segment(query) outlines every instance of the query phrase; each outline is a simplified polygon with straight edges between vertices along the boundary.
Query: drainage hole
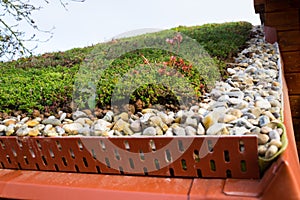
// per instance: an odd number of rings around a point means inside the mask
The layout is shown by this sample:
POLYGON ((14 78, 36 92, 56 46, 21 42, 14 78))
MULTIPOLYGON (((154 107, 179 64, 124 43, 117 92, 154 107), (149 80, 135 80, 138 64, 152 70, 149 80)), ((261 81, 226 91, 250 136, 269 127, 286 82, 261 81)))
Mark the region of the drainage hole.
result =
POLYGON ((202 173, 201 169, 197 169, 197 176, 200 178, 202 178, 202 173))
POLYGON ((55 157, 53 152, 51 148, 49 148, 49 151, 50 157, 54 158, 55 157))
POLYGON ((26 156, 23 157, 26 164, 28 165, 29 164, 28 160, 26 156))
POLYGON ((232 175, 231 170, 226 170, 226 174, 227 178, 232 178, 232 175))
POLYGON ((81 141, 82 140, 79 140, 77 141, 79 149, 82 150, 83 150, 83 145, 81 141))
POLYGON ((17 157, 17 154, 14 148, 11 148, 12 152, 14 157, 17 157))
POLYGON ((184 148, 183 144, 181 140, 178 140, 178 147, 180 152, 184 152, 184 148))
POLYGON ((145 156, 142 150, 139 151, 140 158, 143 162, 145 160, 145 156))
POLYGON ((167 162, 172 162, 172 159, 170 151, 167 149, 165 152, 165 157, 167 162))
POLYGON ((127 151, 130 151, 130 146, 128 141, 126 139, 124 142, 124 146, 127 151))
POLYGON ((152 140, 150 140, 149 144, 151 149, 153 150, 151 151, 156 151, 156 146, 154 141, 152 140))
POLYGON ((174 177, 174 169, 173 168, 169 168, 169 172, 171 177, 174 177))
POLYGON ((210 168, 212 171, 216 171, 216 167, 215 162, 214 160, 210 160, 210 168))
POLYGON ((0 142, 1 146, 4 150, 5 149, 5 145, 3 141, 1 139, 0 142))
POLYGON ((58 168, 57 164, 53 165, 55 166, 55 170, 59 172, 59 168, 58 168))
POLYGON ((117 149, 114 150, 115 158, 118 160, 120 160, 120 156, 117 149))
POLYGON ((224 153, 224 159, 226 162, 230 162, 230 160, 229 151, 225 150, 224 153))
POLYGON ((57 145, 58 150, 62 150, 62 147, 59 141, 57 139, 56 143, 56 147, 57 145))
POLYGON ((44 156, 42 156, 42 159, 45 166, 49 165, 48 164, 44 156))
POLYGON ((154 162, 156 169, 159 170, 160 169, 160 165, 158 159, 155 159, 154 162))
POLYGON ((62 157, 63 164, 66 166, 68 165, 67 162, 68 161, 64 158, 66 157, 62 157))
POLYGON ((132 159, 133 158, 129 158, 129 160, 130 166, 133 170, 135 166, 134 167, 134 163, 132 159))
POLYGON ((241 139, 239 142, 239 150, 240 152, 244 152, 245 150, 245 146, 243 141, 241 139))
POLYGON ((187 164, 185 159, 182 159, 181 161, 181 165, 183 170, 187 170, 187 164))
POLYGON ((83 158, 83 162, 86 168, 87 166, 88 168, 88 163, 86 158, 84 156, 83 158))
POLYGON ((11 165, 11 160, 9 156, 10 155, 6 155, 7 160, 11 165))
POLYGON ((100 141, 100 145, 102 150, 105 151, 106 151, 106 147, 105 143, 101 140, 100 141))
POLYGON ((110 164, 109 158, 105 157, 106 166, 109 168, 111 167, 110 164))
POLYGON ((124 172, 124 171, 122 167, 120 165, 119 168, 120 174, 122 174, 123 176, 124 172))
POLYGON ((213 142, 210 140, 207 141, 208 150, 209 152, 213 152, 213 142))
POLYGON ((143 170, 144 170, 144 174, 147 176, 148 175, 148 171, 146 167, 144 167, 143 170))
POLYGON ((193 155, 193 157, 196 163, 200 162, 199 150, 198 152, 198 150, 194 150, 193 155))
POLYGON ((69 149, 70 155, 74 160, 75 156, 75 155, 73 150, 71 149, 69 149))
POLYGON ((94 159, 96 159, 96 154, 94 149, 91 149, 91 153, 94 159))
POLYGON ((241 170, 242 172, 246 172, 247 171, 246 162, 245 160, 241 160, 240 166, 241 164, 241 170))
POLYGON ((36 140, 36 144, 39 149, 40 149, 41 151, 42 147, 39 140, 36 140))

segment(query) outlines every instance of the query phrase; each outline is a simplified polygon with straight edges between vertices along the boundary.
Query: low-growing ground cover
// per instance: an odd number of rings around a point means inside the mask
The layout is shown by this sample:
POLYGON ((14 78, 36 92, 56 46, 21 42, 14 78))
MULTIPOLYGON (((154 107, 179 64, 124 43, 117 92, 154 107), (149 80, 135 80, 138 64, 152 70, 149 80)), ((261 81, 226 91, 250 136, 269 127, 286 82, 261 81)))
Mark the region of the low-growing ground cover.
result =
MULTIPOLYGON (((85 107, 91 104, 100 108, 104 108, 111 103, 112 94, 115 90, 115 86, 120 82, 122 76, 131 70, 131 73, 140 73, 141 71, 136 70, 137 65, 148 70, 147 66, 151 64, 152 68, 145 73, 151 74, 153 70, 159 74, 168 75, 174 78, 182 76, 186 77, 194 92, 196 98, 200 98, 206 87, 205 79, 201 77, 201 73, 193 63, 183 58, 176 54, 176 47, 169 42, 170 51, 166 50, 150 48, 130 51, 113 60, 107 68, 103 72, 98 80, 97 84, 93 86, 96 91, 95 102, 83 102, 84 105, 80 105, 80 100, 72 102, 74 95, 74 85, 80 68, 90 66, 84 63, 89 63, 96 48, 109 50, 113 45, 125 43, 129 41, 135 41, 137 46, 150 33, 145 35, 122 39, 85 48, 78 48, 63 52, 48 53, 43 55, 24 58, 13 61, 0 63, 0 112, 9 114, 10 115, 16 113, 32 114, 35 109, 43 113, 57 113, 60 109, 70 113, 74 107, 85 107)), ((230 22, 232 23, 214 24, 208 24, 200 26, 188 27, 181 26, 170 30, 180 32, 184 38, 188 37, 195 40, 207 51, 211 58, 220 70, 221 77, 226 76, 225 70, 226 62, 231 61, 232 58, 245 43, 249 37, 252 24, 245 22, 230 22)), ((132 93, 128 94, 126 87, 120 89, 119 93, 115 97, 117 101, 122 101, 122 95, 130 95, 130 103, 141 101, 144 106, 149 106, 152 104, 166 104, 177 107, 178 103, 178 99, 171 89, 161 84, 142 84, 132 93)), ((164 41, 171 38, 166 30, 166 37, 164 41)), ((203 63, 207 62, 202 59, 203 63)), ((123 85, 127 85, 125 81, 123 85)))

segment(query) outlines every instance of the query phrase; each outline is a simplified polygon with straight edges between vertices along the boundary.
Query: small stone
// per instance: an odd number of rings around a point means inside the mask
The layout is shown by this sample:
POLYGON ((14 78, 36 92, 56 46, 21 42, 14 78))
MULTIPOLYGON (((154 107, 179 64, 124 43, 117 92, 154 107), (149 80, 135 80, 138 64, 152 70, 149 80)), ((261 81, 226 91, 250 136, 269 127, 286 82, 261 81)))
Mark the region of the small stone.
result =
POLYGON ((85 113, 81 111, 77 111, 73 113, 72 116, 73 120, 75 120, 79 118, 86 117, 87 117, 89 116, 85 113))
POLYGON ((253 124, 248 121, 248 120, 244 118, 240 118, 236 120, 231 122, 231 123, 235 123, 236 125, 242 127, 240 126, 245 126, 246 128, 251 129, 253 126, 253 124))
POLYGON ((122 112, 122 113, 114 117, 114 121, 119 121, 117 120, 122 119, 124 121, 128 122, 129 118, 129 114, 125 112, 122 112))
POLYGON ((134 132, 130 129, 129 125, 130 124, 121 119, 119 119, 116 123, 113 128, 113 130, 118 130, 116 131, 122 132, 126 135, 132 135, 133 133, 134 132))
POLYGON ((156 134, 156 129, 153 127, 148 127, 145 129, 144 130, 142 134, 142 135, 151 136, 155 136, 156 134))
POLYGON ((141 132, 142 128, 141 125, 140 120, 137 120, 133 121, 130 125, 131 130, 136 133, 139 132, 141 132))
POLYGON ((186 134, 185 129, 179 126, 178 126, 174 128, 173 127, 173 131, 174 135, 179 136, 185 136, 186 134))
POLYGON ((250 132, 247 128, 243 127, 232 127, 234 128, 230 129, 230 135, 245 135, 245 134, 250 132))
POLYGON ((241 104, 243 101, 242 99, 234 98, 229 98, 228 101, 230 104, 235 105, 241 104))
POLYGON ((156 131, 156 135, 160 135, 159 136, 163 135, 164 131, 163 133, 163 130, 158 126, 155 127, 156 131))
POLYGON ((28 127, 34 127, 40 124, 40 122, 36 120, 29 120, 31 121, 27 121, 26 124, 28 127))
POLYGON ((175 119, 171 116, 169 116, 163 112, 159 112, 158 111, 157 116, 160 117, 165 124, 170 125, 174 120, 175 119))
POLYGON ((5 125, 0 125, 0 132, 5 132, 7 128, 5 125))
POLYGON ((40 117, 40 111, 36 109, 34 109, 32 113, 32 115, 34 118, 39 117, 40 117))
POLYGON ((218 121, 218 122, 223 123, 228 123, 237 119, 237 117, 233 115, 228 114, 224 114, 226 115, 221 116, 218 121))
POLYGON ((230 98, 229 97, 228 95, 223 95, 219 97, 217 101, 220 102, 228 102, 230 98))
POLYGON ((12 118, 13 119, 7 119, 2 122, 5 124, 3 125, 8 126, 12 124, 16 124, 17 120, 12 118))
POLYGON ((253 108, 252 109, 251 107, 250 112, 256 116, 257 119, 262 113, 262 110, 260 108, 256 107, 253 108))
POLYGON ((147 123, 152 116, 156 116, 155 115, 154 113, 146 113, 141 116, 143 117, 140 117, 141 124, 142 123, 147 123))
POLYGON ((279 141, 280 141, 280 136, 276 129, 271 131, 270 130, 269 134, 268 134, 271 140, 273 139, 279 141))
POLYGON ((90 109, 86 109, 81 111, 83 112, 87 115, 89 116, 92 115, 92 111, 90 109))
POLYGON ((46 130, 44 130, 44 135, 48 137, 54 137, 58 136, 58 133, 57 133, 55 128, 53 127, 50 128, 46 130))
POLYGON ((266 125, 270 123, 270 120, 268 116, 264 115, 263 115, 259 117, 258 122, 260 127, 266 126, 266 125))
POLYGON ((266 145, 258 145, 258 154, 262 156, 264 156, 267 150, 268 149, 266 145))
POLYGON ((257 126, 258 126, 258 120, 256 119, 248 119, 248 120, 252 125, 257 126))
POLYGON ((226 124, 222 123, 216 123, 214 124, 210 127, 208 129, 206 133, 208 134, 206 135, 228 135, 229 133, 227 129, 227 128, 226 124))
POLYGON ((197 129, 197 135, 205 135, 205 129, 201 123, 199 123, 197 129))
POLYGON ((108 122, 112 122, 113 121, 114 113, 112 111, 108 111, 103 118, 103 120, 107 121, 108 122))
POLYGON ((248 107, 249 105, 249 103, 243 100, 242 101, 233 107, 236 109, 237 109, 241 110, 248 107))
POLYGON ((193 113, 197 113, 200 108, 198 105, 195 105, 190 107, 190 111, 195 112, 193 113))
POLYGON ((32 137, 35 137, 41 135, 41 134, 38 129, 30 129, 28 135, 32 137))
POLYGON ((272 132, 272 128, 271 128, 267 126, 263 126, 262 128, 261 126, 261 132, 264 134, 268 134, 271 130, 272 132))
POLYGON ((22 123, 26 123, 29 119, 29 117, 27 117, 23 118, 20 122, 22 123))
POLYGON ((256 126, 252 126, 254 127, 250 129, 250 133, 258 135, 256 134, 259 134, 261 132, 261 128, 260 128, 256 126))
POLYGON ((188 117, 185 122, 184 125, 187 126, 191 126, 195 128, 197 128, 198 124, 197 119, 189 117, 188 117))
POLYGON ((270 145, 274 145, 278 147, 279 148, 283 147, 282 146, 282 142, 275 139, 272 139, 269 144, 270 145))
POLYGON ((27 125, 24 125, 20 127, 16 132, 17 136, 27 136, 29 133, 29 127, 28 129, 27 125))
POLYGON ((269 111, 265 111, 264 113, 263 111, 263 115, 264 115, 268 116, 271 121, 276 120, 275 116, 269 111))
POLYGON ((67 124, 63 125, 63 128, 66 132, 67 133, 71 135, 77 135, 79 131, 83 126, 79 123, 70 123, 72 124, 67 124))
POLYGON ((62 113, 60 116, 60 120, 59 118, 60 121, 66 120, 65 119, 67 115, 66 113, 62 113))
POLYGON ((193 136, 197 134, 197 132, 195 128, 191 126, 186 126, 185 129, 186 135, 189 136, 193 136))
POLYGON ((43 124, 39 124, 36 126, 32 128, 40 131, 42 131, 45 127, 45 125, 43 124))
POLYGON ((89 119, 87 118, 79 118, 75 120, 74 119, 74 123, 81 123, 79 124, 84 125, 86 123, 85 120, 85 119, 89 119))
POLYGON ((226 92, 225 95, 229 95, 227 96, 237 98, 239 99, 243 99, 244 97, 244 93, 241 91, 233 91, 231 92, 226 92))
POLYGON ((283 135, 283 129, 281 128, 277 128, 277 131, 281 137, 282 133, 283 135))
POLYGON ((248 113, 244 113, 243 116, 244 117, 248 119, 256 119, 256 116, 254 114, 250 113, 246 112, 248 113))
POLYGON ((270 145, 266 152, 265 157, 266 158, 268 159, 274 156, 278 151, 278 147, 274 145, 270 145))
POLYGON ((233 75, 237 73, 236 72, 235 70, 231 68, 227 68, 227 73, 228 71, 229 75, 233 75))
POLYGON ((230 114, 238 118, 240 118, 243 114, 241 110, 237 109, 231 109, 226 113, 229 114, 230 114))
POLYGON ((10 124, 6 129, 6 136, 10 136, 10 135, 14 134, 15 130, 15 124, 10 124))
POLYGON ((61 127, 60 126, 56 126, 55 128, 57 133, 58 133, 59 136, 63 136, 65 134, 65 130, 61 127))
POLYGON ((259 145, 263 145, 267 143, 269 140, 269 136, 265 134, 259 134, 261 133, 257 134, 258 138, 258 143, 259 145))
POLYGON ((74 121, 70 119, 65 118, 64 121, 64 123, 73 123, 74 121))
POLYGON ((269 101, 261 99, 262 100, 259 100, 255 102, 255 106, 261 109, 270 109, 271 107, 271 105, 269 101))
POLYGON ((78 134, 84 135, 85 136, 89 136, 91 132, 90 128, 88 127, 90 126, 86 126, 82 127, 82 128, 78 130, 78 134))
POLYGON ((61 121, 55 118, 47 118, 49 119, 45 119, 41 122, 44 124, 50 124, 56 126, 57 126, 61 125, 61 121))
POLYGON ((168 128, 168 129, 165 134, 165 136, 169 137, 173 136, 173 133, 172 128, 168 128))

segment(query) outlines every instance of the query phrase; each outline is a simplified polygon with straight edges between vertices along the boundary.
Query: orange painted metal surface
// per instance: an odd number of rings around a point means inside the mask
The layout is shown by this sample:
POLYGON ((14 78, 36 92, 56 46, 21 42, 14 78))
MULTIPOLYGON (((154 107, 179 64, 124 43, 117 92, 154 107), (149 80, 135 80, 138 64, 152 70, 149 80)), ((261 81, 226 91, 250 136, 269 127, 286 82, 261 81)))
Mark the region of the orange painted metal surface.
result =
POLYGON ((148 178, 141 177, 110 175, 81 174, 57 172, 44 172, 36 171, 14 170, 0 170, 0 194, 2 198, 25 199, 43 199, 47 200, 60 199, 70 199, 75 200, 90 199, 108 199, 112 200, 117 199, 139 199, 143 200, 158 199, 186 199, 192 183, 192 179, 162 178, 146 177, 148 178))

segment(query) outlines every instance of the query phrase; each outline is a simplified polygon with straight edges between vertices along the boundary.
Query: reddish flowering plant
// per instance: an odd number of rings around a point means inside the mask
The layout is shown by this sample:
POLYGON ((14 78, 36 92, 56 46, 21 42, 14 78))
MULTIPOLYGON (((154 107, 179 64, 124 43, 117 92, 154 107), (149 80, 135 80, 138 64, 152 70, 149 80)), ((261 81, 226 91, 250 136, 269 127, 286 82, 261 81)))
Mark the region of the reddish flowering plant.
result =
POLYGON ((172 48, 175 44, 177 44, 177 53, 179 52, 180 46, 181 41, 182 43, 183 38, 181 34, 179 32, 177 35, 172 38, 168 38, 167 37, 166 42, 171 45, 171 50, 172 48))

